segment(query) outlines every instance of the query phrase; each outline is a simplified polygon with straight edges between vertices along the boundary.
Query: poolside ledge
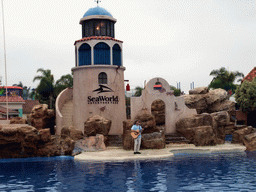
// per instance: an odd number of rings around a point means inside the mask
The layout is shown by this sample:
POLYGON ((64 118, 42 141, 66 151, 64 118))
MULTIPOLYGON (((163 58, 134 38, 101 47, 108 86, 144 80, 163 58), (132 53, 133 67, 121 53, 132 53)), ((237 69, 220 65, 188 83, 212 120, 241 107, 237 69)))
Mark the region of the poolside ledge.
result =
POLYGON ((116 161, 133 160, 164 159, 173 156, 178 153, 209 153, 232 152, 244 152, 246 148, 245 146, 237 144, 233 144, 227 143, 226 144, 213 146, 209 146, 197 147, 195 145, 191 144, 167 145, 166 148, 162 149, 149 149, 141 150, 141 154, 134 155, 132 151, 123 150, 122 148, 114 147, 108 147, 107 150, 103 151, 93 152, 84 152, 74 157, 75 160, 99 161, 116 161))

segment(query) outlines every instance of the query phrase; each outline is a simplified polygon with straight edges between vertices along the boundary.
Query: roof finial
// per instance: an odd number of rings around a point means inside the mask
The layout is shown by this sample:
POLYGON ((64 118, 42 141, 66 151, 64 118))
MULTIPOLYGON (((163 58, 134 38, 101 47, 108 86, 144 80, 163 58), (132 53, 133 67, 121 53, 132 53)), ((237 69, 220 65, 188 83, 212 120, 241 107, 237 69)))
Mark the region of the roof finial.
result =
POLYGON ((95 0, 96 3, 97 1, 97 7, 100 1, 101 2, 100 0, 95 0))

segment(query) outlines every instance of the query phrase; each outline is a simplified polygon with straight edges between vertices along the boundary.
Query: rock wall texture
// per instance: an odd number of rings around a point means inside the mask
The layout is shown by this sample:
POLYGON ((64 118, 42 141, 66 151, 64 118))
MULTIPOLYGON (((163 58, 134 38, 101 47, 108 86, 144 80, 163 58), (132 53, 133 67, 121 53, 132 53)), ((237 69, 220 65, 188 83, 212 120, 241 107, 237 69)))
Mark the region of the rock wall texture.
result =
POLYGON ((106 150, 105 139, 104 135, 100 134, 96 134, 96 136, 88 136, 88 137, 83 134, 82 131, 77 130, 73 127, 72 126, 70 127, 63 127, 61 131, 61 138, 64 139, 68 139, 72 141, 74 141, 74 149, 72 153, 73 156, 82 152, 91 151, 95 151, 106 150))
POLYGON ((152 114, 155 118, 156 125, 161 125, 165 124, 165 104, 162 100, 158 99, 159 100, 155 100, 152 104, 151 108, 151 112, 152 114))
POLYGON ((97 151, 106 150, 106 146, 104 142, 104 136, 101 134, 96 134, 98 135, 94 136, 87 137, 83 139, 76 141, 75 148, 75 150, 80 151, 97 151))
POLYGON ((72 142, 69 140, 64 140, 55 136, 51 136, 50 129, 43 129, 39 130, 31 126, 24 124, 10 124, 6 125, 1 125, 0 130, 0 158, 13 158, 36 157, 54 156, 65 155, 71 155, 74 147, 72 142))
POLYGON ((37 157, 45 157, 65 155, 75 155, 80 153, 84 151, 97 151, 106 149, 104 135, 98 134, 95 136, 90 136, 88 137, 83 134, 82 131, 77 130, 73 127, 63 127, 61 131, 61 136, 51 135, 49 128, 39 129, 29 125, 25 124, 7 124, 5 125, 0 125, 0 158, 14 158, 37 157))
POLYGON ((186 139, 190 140, 190 142, 200 146, 221 144, 225 142, 225 136, 232 133, 238 129, 231 120, 231 116, 235 115, 235 103, 229 100, 228 99, 228 95, 226 91, 222 89, 218 89, 210 90, 206 87, 200 87, 189 91, 189 95, 184 95, 185 104, 192 109, 196 109, 198 114, 187 118, 183 119, 176 123, 176 131, 182 134, 186 139))
POLYGON ((10 119, 10 124, 26 124, 27 122, 25 121, 27 120, 20 117, 15 117, 10 119))
POLYGON ((52 109, 48 109, 48 105, 46 104, 42 104, 34 106, 31 112, 30 116, 30 120, 31 126, 32 126, 38 129, 50 128, 50 131, 53 136, 55 133, 54 129, 55 123, 55 114, 53 110, 52 109))
POLYGON ((256 151, 256 129, 250 126, 242 128, 239 130, 234 131, 233 135, 232 136, 232 143, 239 144, 237 143, 242 144, 246 146, 246 151, 256 151))
POLYGON ((96 115, 92 117, 87 119, 87 120, 84 124, 84 132, 85 136, 96 136, 97 134, 101 134, 107 137, 110 130, 112 121, 98 115, 96 115))
POLYGON ((198 114, 205 113, 210 113, 222 111, 227 111, 232 116, 235 112, 235 103, 229 100, 228 99, 228 94, 225 90, 221 89, 208 90, 208 88, 206 87, 200 87, 189 91, 189 95, 183 95, 185 102, 186 106, 192 109, 196 109, 198 114))
POLYGON ((225 128, 226 126, 230 126, 230 118, 228 112, 224 111, 213 113, 211 114, 205 113, 192 116, 182 119, 176 123, 176 131, 181 134, 188 140, 197 146, 213 145, 225 143, 225 134, 226 136, 225 128))

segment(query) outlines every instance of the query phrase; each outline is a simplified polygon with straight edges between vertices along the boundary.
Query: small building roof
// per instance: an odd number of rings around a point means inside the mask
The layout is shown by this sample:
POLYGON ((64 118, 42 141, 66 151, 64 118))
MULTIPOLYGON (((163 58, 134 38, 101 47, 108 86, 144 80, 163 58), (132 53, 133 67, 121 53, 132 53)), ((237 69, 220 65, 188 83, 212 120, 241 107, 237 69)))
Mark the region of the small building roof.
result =
POLYGON ((22 105, 23 110, 23 114, 30 114, 32 110, 35 105, 39 105, 40 104, 38 100, 25 100, 25 104, 22 105))
POLYGON ((91 8, 82 16, 85 17, 95 15, 104 15, 108 16, 113 17, 107 10, 101 7, 97 7, 99 6, 92 8, 91 8))
MULTIPOLYGON (((11 102, 9 103, 14 102, 25 102, 25 100, 20 96, 8 96, 8 102, 11 102)), ((0 96, 0 103, 6 102, 6 96, 0 96)))
POLYGON ((242 82, 246 80, 251 82, 254 78, 256 75, 256 67, 254 67, 244 78, 242 81, 242 82))

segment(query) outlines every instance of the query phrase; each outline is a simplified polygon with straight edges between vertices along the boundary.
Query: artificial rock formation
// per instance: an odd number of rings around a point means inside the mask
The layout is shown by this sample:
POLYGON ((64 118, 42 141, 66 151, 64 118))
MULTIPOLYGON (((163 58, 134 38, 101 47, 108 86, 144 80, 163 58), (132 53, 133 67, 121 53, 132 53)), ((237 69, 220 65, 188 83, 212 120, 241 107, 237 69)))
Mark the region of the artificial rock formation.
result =
POLYGON ((206 113, 196 115, 192 116, 179 120, 176 124, 176 131, 184 136, 189 141, 197 146, 213 145, 220 144, 225 142, 225 126, 230 126, 230 121, 229 114, 225 111, 221 111, 223 112, 218 112, 210 114, 206 113))
POLYGON ((108 136, 109 130, 110 132, 111 124, 111 120, 105 119, 105 118, 98 115, 95 115, 87 120, 84 124, 84 135, 88 137, 91 136, 96 136, 97 134, 101 134, 105 136, 105 137, 108 136))
POLYGON ((229 100, 228 99, 228 95, 226 91, 222 89, 218 89, 210 90, 209 91, 207 87, 200 87, 189 91, 189 95, 183 95, 185 102, 186 106, 192 109, 196 109, 198 114, 205 113, 210 113, 222 111, 227 111, 231 116, 235 111, 235 103, 229 100))
POLYGON ((104 136, 101 134, 97 134, 96 136, 84 137, 86 138, 76 141, 75 148, 75 150, 79 151, 97 151, 106 150, 106 146, 104 142, 104 136))
POLYGON ((250 126, 246 127, 245 127, 239 130, 234 131, 233 135, 232 136, 232 143, 241 144, 245 145, 246 147, 246 151, 256 151, 256 129, 250 126))
POLYGON ((64 155, 71 155, 74 148, 74 144, 68 140, 64 140, 50 134, 50 129, 43 129, 39 130, 31 126, 24 124, 9 124, 5 125, 0 125, 0 158, 13 158, 36 157, 44 157, 64 155))
POLYGON ((76 130, 74 127, 70 126, 72 127, 68 127, 64 126, 61 131, 61 138, 65 139, 69 137, 70 138, 75 141, 79 140, 84 138, 84 133, 83 135, 82 131, 76 130))
POLYGON ((247 144, 244 142, 246 141, 245 136, 255 132, 255 128, 254 128, 250 126, 244 128, 233 132, 232 137, 232 143, 239 144, 245 144, 243 145, 247 144))
POLYGON ((15 117, 10 119, 10 124, 26 124, 27 122, 25 121, 27 120, 20 117, 15 117))
POLYGON ((218 89, 210 90, 206 87, 200 87, 189 91, 189 95, 184 95, 185 104, 192 109, 196 109, 199 116, 194 116, 184 120, 182 120, 176 124, 177 128, 177 132, 181 133, 184 136, 193 143, 197 145, 211 145, 220 144, 225 142, 225 136, 232 133, 236 128, 233 123, 230 122, 231 118, 229 118, 235 114, 235 103, 229 100, 228 99, 228 95, 226 91, 222 89, 218 89), (188 126, 182 127, 184 123, 183 121, 193 123, 188 126), (202 139, 199 138, 202 137, 202 139))
POLYGON ((130 120, 126 120, 128 121, 124 121, 123 124, 123 148, 126 150, 130 150, 134 148, 134 144, 133 139, 131 136, 131 127, 133 126, 133 122, 130 120))
POLYGON ((39 129, 50 128, 50 131, 53 136, 55 134, 54 130, 55 122, 55 114, 53 110, 49 109, 47 104, 41 104, 39 105, 34 106, 31 112, 30 117, 31 125, 36 128, 39 129))
POLYGON ((165 124, 165 104, 162 100, 158 99, 159 100, 156 100, 152 103, 151 108, 151 112, 152 114, 155 118, 156 125, 161 125, 165 124))
POLYGON ((95 132, 94 131, 88 132, 88 128, 87 131, 87 135, 82 133, 82 131, 77 130, 73 127, 63 127, 61 131, 61 138, 67 140, 74 142, 74 149, 72 153, 72 155, 76 155, 82 152, 91 151, 96 151, 105 150, 106 148, 105 142, 105 138, 103 134, 97 134, 94 136, 90 136, 90 134, 95 134, 98 130, 98 132, 105 133, 107 137, 110 126, 109 121, 99 116, 96 117, 92 118, 88 121, 87 122, 86 126, 90 126, 91 124, 91 130, 95 130, 95 132))
POLYGON ((155 133, 143 134, 143 135, 141 143, 141 148, 146 149, 160 149, 165 148, 165 137, 164 133, 158 132, 153 132, 155 133))

